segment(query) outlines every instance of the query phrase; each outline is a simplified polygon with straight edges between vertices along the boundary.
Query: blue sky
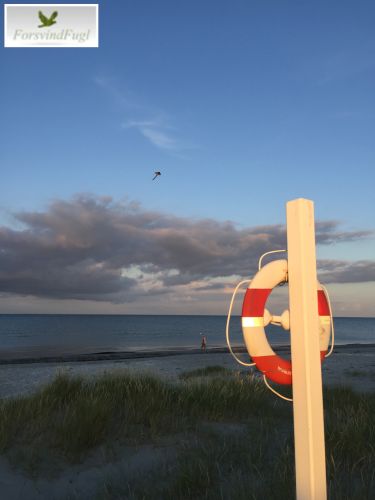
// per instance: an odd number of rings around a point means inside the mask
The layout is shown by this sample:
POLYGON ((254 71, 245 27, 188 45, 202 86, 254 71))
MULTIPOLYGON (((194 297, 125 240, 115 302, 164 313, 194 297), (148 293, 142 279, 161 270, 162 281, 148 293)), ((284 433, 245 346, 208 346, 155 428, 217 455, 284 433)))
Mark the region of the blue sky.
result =
MULTIPOLYGON (((373 193, 375 182, 375 64, 374 3, 347 1, 318 2, 276 1, 137 2, 108 0, 100 4, 100 49, 1 49, 1 146, 0 225, 14 231, 38 231, 13 215, 18 213, 51 212, 51 203, 72 203, 78 211, 83 206, 72 201, 80 194, 113 198, 113 204, 104 209, 116 213, 119 204, 139 203, 138 211, 153 213, 156 218, 175 217, 184 225, 186 221, 231 221, 236 231, 285 223, 285 201, 299 197, 314 199, 317 221, 337 221, 336 239, 318 246, 318 258, 364 264, 373 278, 375 198, 373 193), (153 170, 161 170, 162 176, 152 183, 153 170), (343 233, 367 232, 359 236, 341 237, 343 233)), ((155 312, 194 312, 194 287, 191 309, 171 309, 164 298, 135 295, 130 302, 101 298, 99 302, 78 295, 55 297, 52 303, 46 294, 34 295, 30 284, 24 289, 3 287, 0 310, 32 311, 139 312, 145 309, 155 312)), ((348 283, 332 281, 331 287, 343 314, 375 315, 373 300, 356 311, 347 308, 353 294, 366 302, 375 289, 374 281, 351 277, 348 283)), ((219 313, 227 299, 223 289, 215 296, 199 297, 199 312, 219 313)), ((141 263, 127 263, 121 275, 132 276, 144 272, 150 278, 162 270, 146 270, 145 266, 155 264, 150 256, 141 263)), ((243 273, 235 272, 232 277, 251 274, 255 269, 243 269, 243 273)), ((180 286, 174 293, 183 298, 188 291, 180 286)), ((219 271, 199 280, 218 280, 219 271)), ((183 273, 179 267, 168 270, 183 273)), ((167 283, 164 275, 160 289, 167 283)))

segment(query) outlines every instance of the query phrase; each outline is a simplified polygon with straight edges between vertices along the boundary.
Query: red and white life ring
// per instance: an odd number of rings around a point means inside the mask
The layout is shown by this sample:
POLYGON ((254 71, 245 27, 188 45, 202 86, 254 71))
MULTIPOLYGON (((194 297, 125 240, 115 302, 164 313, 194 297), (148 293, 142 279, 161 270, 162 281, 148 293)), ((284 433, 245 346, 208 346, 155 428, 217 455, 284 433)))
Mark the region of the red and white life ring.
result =
MULTIPOLYGON (((276 260, 262 267, 252 280, 245 294, 242 310, 242 328, 246 347, 257 368, 265 374, 267 378, 279 384, 288 385, 292 384, 292 366, 290 361, 282 358, 274 352, 267 340, 264 328, 269 322, 269 314, 265 307, 267 299, 274 288, 287 279, 287 260, 276 260)), ((320 322, 319 334, 321 361, 326 356, 330 339, 331 325, 330 311, 327 299, 322 287, 318 281, 317 285, 318 301, 318 311, 320 322)))

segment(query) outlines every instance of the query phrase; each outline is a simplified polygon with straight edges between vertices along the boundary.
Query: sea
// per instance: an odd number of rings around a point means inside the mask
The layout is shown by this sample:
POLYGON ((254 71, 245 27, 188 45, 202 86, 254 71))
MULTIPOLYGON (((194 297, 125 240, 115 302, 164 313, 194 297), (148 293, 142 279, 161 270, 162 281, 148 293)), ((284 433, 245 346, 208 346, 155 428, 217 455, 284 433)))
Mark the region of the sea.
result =
MULTIPOLYGON (((82 354, 142 351, 192 350, 200 347, 202 334, 206 336, 208 347, 226 347, 225 331, 226 316, 142 315, 19 315, 7 314, 0 316, 0 360, 33 357, 57 356, 82 354)), ((351 344, 375 344, 375 318, 347 318, 336 317, 334 321, 336 345, 351 344)), ((273 345, 290 345, 290 333, 279 327, 271 325, 266 329, 269 342, 273 345)), ((243 346, 240 317, 233 316, 230 325, 230 338, 233 346, 238 347, 243 346)))

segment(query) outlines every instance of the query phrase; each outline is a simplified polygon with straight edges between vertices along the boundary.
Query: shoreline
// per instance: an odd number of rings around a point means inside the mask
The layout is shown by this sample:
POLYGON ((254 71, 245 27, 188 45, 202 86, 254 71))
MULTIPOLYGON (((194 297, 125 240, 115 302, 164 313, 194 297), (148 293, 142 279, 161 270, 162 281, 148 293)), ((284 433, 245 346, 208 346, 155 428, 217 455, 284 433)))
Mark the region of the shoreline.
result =
MULTIPOLYGON (((227 348, 218 347, 202 352, 198 349, 107 353, 88 354, 86 357, 76 356, 25 359, 16 363, 10 360, 0 362, 0 398, 21 397, 32 393, 53 380, 57 374, 62 372, 72 376, 81 376, 91 379, 109 372, 125 370, 134 374, 147 373, 171 380, 178 379, 181 373, 212 366, 220 366, 232 370, 246 372, 259 373, 256 369, 240 366, 229 353, 227 348)), ((322 365, 323 384, 329 386, 347 386, 357 391, 364 392, 375 392, 375 344, 336 345, 332 355, 322 365)), ((250 361, 245 349, 234 349, 244 361, 250 361)), ((288 345, 277 350, 283 358, 288 356, 288 345)), ((282 393, 284 386, 280 386, 282 393)))
MULTIPOLYGON (((229 354, 229 347, 213 347, 209 348, 203 353, 200 348, 192 348, 187 347, 183 348, 172 348, 148 350, 112 351, 102 351, 90 353, 84 353, 38 356, 28 356, 12 358, 0 358, 0 365, 37 364, 60 363, 77 363, 99 361, 111 361, 130 360, 176 356, 188 355, 211 354, 229 354)), ((334 346, 334 352, 337 353, 348 351, 355 349, 359 350, 368 349, 375 353, 375 343, 352 343, 350 344, 339 344, 334 346)), ((290 354, 290 346, 281 345, 274 347, 275 352, 286 353, 290 354)), ((233 351, 240 354, 247 352, 246 347, 242 347, 234 346, 233 351)))

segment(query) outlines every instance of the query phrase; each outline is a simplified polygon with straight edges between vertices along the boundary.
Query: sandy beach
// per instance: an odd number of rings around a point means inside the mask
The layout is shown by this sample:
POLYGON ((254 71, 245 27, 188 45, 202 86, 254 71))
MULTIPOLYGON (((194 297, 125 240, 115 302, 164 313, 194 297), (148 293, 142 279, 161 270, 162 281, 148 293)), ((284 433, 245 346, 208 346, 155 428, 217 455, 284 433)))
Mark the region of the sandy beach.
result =
MULTIPOLYGON (((110 371, 123 369, 138 372, 149 372, 159 376, 177 378, 182 372, 210 366, 218 365, 235 370, 249 370, 257 372, 252 368, 245 369, 237 363, 226 349, 218 348, 202 352, 198 350, 148 351, 133 353, 101 353, 61 358, 56 362, 52 357, 49 362, 45 360, 31 359, 20 362, 12 363, 8 360, 0 365, 0 398, 7 398, 29 394, 52 380, 61 371, 74 375, 94 376, 110 371)), ((352 344, 335 347, 333 354, 323 364, 323 383, 331 386, 346 385, 358 391, 375 391, 375 344, 352 344)), ((242 352, 243 360, 247 359, 242 352)))

